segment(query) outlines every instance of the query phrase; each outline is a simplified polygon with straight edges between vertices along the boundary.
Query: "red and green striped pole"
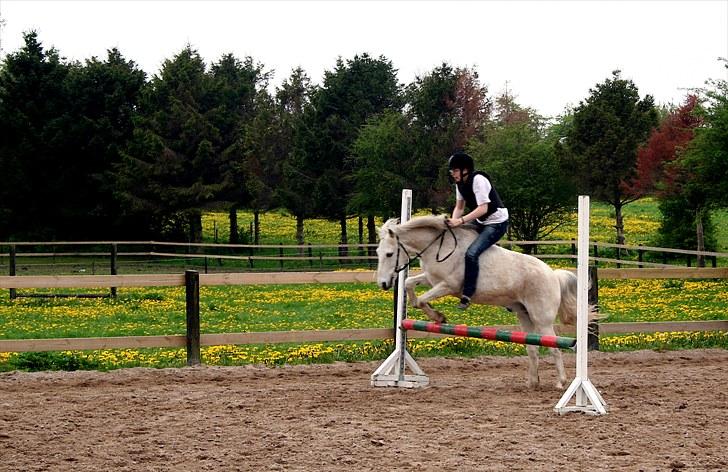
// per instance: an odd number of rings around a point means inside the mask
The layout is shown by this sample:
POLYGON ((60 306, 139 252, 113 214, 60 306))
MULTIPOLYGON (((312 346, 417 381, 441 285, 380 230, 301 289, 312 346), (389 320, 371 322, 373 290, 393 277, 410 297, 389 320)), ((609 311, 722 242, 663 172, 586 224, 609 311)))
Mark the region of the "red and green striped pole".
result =
POLYGON ((574 349, 576 343, 576 339, 562 336, 542 335, 534 333, 500 330, 495 328, 485 327, 470 327, 466 325, 455 325, 409 319, 404 319, 402 322, 402 328, 406 330, 412 330, 468 337, 523 344, 535 345, 549 347, 574 349))

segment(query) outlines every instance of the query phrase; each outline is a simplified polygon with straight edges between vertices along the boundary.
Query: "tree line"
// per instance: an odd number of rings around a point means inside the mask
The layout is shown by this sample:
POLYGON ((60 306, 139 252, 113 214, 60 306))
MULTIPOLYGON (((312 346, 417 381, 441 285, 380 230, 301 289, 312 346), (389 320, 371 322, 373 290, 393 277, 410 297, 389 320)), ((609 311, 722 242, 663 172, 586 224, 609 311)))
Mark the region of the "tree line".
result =
POLYGON ((0 240, 155 239, 200 242, 203 210, 228 211, 231 243, 258 240, 257 214, 280 207, 297 220, 297 240, 302 243, 306 218, 324 218, 341 223, 341 242, 348 242, 346 219, 357 218, 368 242, 376 242, 375 217, 397 215, 401 188, 413 188, 415 208, 449 212, 453 198, 446 167, 447 157, 459 148, 471 153, 478 167, 488 171, 511 212, 511 238, 529 240, 541 239, 568 220, 579 192, 614 206, 616 241, 624 244, 623 207, 641 196, 656 195, 663 215, 662 237, 673 247, 704 248, 714 245, 710 212, 726 205, 728 134, 728 88, 725 81, 712 81, 678 107, 657 107, 651 95, 640 96, 637 86, 617 71, 589 91, 589 96, 557 118, 547 119, 506 93, 492 98, 475 70, 444 63, 406 85, 398 82, 395 66, 384 56, 357 55, 349 59, 340 58, 316 85, 299 67, 273 89, 270 84, 273 73, 252 58, 225 54, 209 66, 189 44, 165 63, 151 78, 114 48, 102 59, 94 57, 82 63, 64 60, 55 48, 45 49, 35 32, 27 32, 23 48, 6 56, 0 65, 0 240), (253 234, 241 234, 236 216, 239 209, 251 209, 256 217, 253 234))

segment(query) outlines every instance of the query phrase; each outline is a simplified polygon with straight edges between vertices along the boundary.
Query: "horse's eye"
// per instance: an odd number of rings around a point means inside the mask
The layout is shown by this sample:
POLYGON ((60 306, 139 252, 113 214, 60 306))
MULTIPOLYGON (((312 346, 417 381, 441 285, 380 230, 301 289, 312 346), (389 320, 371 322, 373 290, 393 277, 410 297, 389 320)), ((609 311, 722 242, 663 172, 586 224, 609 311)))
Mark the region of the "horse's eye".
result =
POLYGON ((386 257, 391 257, 393 256, 393 252, 388 252, 387 254, 386 252, 386 257))

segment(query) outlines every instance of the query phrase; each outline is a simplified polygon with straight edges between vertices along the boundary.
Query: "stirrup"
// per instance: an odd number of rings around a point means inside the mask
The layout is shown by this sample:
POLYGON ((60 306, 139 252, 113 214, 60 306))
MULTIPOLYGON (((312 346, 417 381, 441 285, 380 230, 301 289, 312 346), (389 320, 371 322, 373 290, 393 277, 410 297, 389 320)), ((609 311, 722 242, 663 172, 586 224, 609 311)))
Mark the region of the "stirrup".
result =
POLYGON ((462 296, 460 300, 460 304, 456 307, 461 310, 465 310, 470 306, 471 302, 471 301, 470 297, 464 296, 462 296))

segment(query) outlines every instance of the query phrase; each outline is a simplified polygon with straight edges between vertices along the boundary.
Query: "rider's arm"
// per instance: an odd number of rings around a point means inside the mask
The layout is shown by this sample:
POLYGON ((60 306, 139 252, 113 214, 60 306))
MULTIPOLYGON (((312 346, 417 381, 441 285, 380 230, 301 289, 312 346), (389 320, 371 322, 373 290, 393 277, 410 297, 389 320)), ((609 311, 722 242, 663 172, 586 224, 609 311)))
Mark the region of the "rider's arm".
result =
POLYGON ((488 203, 483 203, 466 215, 462 217, 465 223, 470 222, 482 216, 487 213, 488 207, 488 203))
POLYGON ((463 200, 457 200, 456 203, 455 207, 453 210, 452 214, 452 218, 453 220, 458 219, 463 215, 463 213, 465 206, 465 201, 463 200))
POLYGON ((448 220, 448 224, 453 227, 461 225, 474 220, 485 214, 488 208, 488 203, 483 203, 467 214, 463 215, 463 211, 465 206, 465 200, 458 200, 452 214, 452 218, 448 220))

